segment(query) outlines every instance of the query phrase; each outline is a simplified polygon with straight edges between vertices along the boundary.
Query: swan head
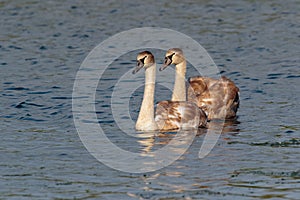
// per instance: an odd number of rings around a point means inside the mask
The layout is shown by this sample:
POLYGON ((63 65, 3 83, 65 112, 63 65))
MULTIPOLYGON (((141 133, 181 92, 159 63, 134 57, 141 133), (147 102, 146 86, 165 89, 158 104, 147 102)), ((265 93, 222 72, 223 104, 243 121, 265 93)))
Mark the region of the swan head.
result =
POLYGON ((140 52, 137 56, 137 64, 135 68, 132 73, 134 74, 138 72, 140 69, 144 68, 146 69, 151 66, 155 63, 154 57, 152 53, 148 51, 142 51, 144 52, 140 52))
POLYGON ((176 65, 184 61, 185 61, 185 56, 184 58, 183 51, 179 48, 172 48, 168 50, 165 55, 164 65, 160 67, 159 71, 160 70, 161 71, 168 67, 169 65, 174 64, 176 65))

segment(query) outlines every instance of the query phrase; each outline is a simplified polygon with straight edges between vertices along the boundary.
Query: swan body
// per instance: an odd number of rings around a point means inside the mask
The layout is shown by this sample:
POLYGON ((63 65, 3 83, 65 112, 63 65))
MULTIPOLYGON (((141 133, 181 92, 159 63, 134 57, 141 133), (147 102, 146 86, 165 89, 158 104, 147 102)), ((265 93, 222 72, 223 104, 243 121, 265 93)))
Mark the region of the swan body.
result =
POLYGON ((143 51, 138 54, 137 59, 137 65, 133 72, 133 74, 137 73, 140 69, 145 68, 145 83, 144 94, 142 103, 136 124, 135 129, 141 131, 153 131, 157 130, 164 131, 173 130, 183 128, 181 129, 197 128, 206 124, 206 116, 204 112, 198 108, 196 104, 191 102, 175 101, 162 101, 157 104, 156 108, 155 117, 154 116, 154 95, 155 89, 156 67, 154 57, 151 52, 147 51, 143 51))
MULTIPOLYGON (((203 110, 207 116, 208 120, 215 119, 228 119, 235 118, 239 105, 239 89, 234 83, 234 82, 224 76, 219 79, 215 79, 207 77, 196 76, 189 78, 188 95, 188 101, 197 104, 197 106, 203 110)), ((181 49, 177 48, 171 48, 166 53, 164 65, 159 69, 162 70, 172 64, 176 64, 176 72, 182 73, 178 76, 185 77, 186 65, 186 60, 181 49)), ((181 85, 181 88, 185 88, 185 80, 178 83, 176 77, 174 87, 178 87, 178 85, 181 85)), ((180 90, 174 88, 173 95, 174 95, 175 91, 180 90)))

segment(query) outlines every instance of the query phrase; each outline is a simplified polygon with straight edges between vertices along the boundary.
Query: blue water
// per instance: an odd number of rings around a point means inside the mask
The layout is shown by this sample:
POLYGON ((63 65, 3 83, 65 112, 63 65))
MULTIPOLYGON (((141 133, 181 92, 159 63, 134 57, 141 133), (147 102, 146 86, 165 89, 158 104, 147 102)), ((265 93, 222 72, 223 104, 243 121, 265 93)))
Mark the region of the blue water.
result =
MULTIPOLYGON (((0 199, 299 199, 300 191, 300 136, 299 92, 300 76, 299 59, 300 48, 299 1, 228 1, 224 2, 212 1, 204 2, 189 1, 139 2, 97 1, 36 1, 32 0, 16 1, 5 0, 0 2, 1 31, 0 44, 0 131, 1 135, 0 150, 0 199), (184 33, 197 41, 207 50, 218 66, 222 74, 232 79, 240 87, 241 101, 237 121, 224 127, 223 132, 212 152, 205 159, 199 159, 198 154, 205 132, 198 135, 189 149, 181 158, 168 167, 151 173, 133 174, 114 170, 97 161, 85 148, 78 135, 74 125, 72 111, 72 90, 76 74, 83 60, 96 45, 109 37, 122 31, 144 26, 169 28, 184 33)), ((107 91, 99 86, 97 93, 96 107, 99 119, 105 120, 105 126, 111 140, 126 150, 139 151, 145 148, 137 138, 130 138, 119 130, 110 114, 109 100, 112 85, 117 81, 119 71, 117 65, 127 70, 133 68, 137 51, 122 56, 113 63, 106 76, 107 91)), ((130 101, 132 118, 136 118, 138 109, 133 105, 139 105, 142 95, 142 88, 138 88, 130 101)), ((170 134, 153 139, 153 148, 157 149, 167 143, 174 136, 170 134)), ((171 96, 167 92, 158 98, 166 99, 171 96)), ((188 76, 194 75, 188 69, 188 76)))

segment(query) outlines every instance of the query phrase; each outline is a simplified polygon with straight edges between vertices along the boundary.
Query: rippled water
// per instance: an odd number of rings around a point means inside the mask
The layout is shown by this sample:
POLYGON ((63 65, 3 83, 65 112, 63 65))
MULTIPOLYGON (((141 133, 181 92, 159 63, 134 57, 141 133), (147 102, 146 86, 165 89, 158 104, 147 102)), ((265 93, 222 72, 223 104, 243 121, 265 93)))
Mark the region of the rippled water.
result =
MULTIPOLYGON (((298 199, 300 194, 299 146, 300 142, 299 86, 300 82, 299 54, 300 28, 299 1, 229 1, 223 2, 215 1, 187 2, 175 1, 130 3, 114 1, 36 1, 32 0, 16 1, 0 1, 1 16, 0 57, 1 98, 0 115, 1 144, 0 199, 7 199, 235 199, 298 199), (144 26, 164 27, 179 31, 192 37, 207 49, 223 74, 234 80, 241 90, 241 103, 238 121, 225 126, 216 146, 206 158, 200 160, 197 155, 206 132, 202 130, 186 153, 178 160, 171 165, 156 172, 141 174, 131 174, 113 170, 100 163, 88 153, 79 138, 74 126, 71 107, 73 83, 81 63, 90 51, 103 40, 121 31, 144 26)), ((110 116, 110 109, 104 97, 110 98, 110 88, 116 79, 119 65, 125 69, 132 69, 137 51, 122 56, 111 65, 112 74, 107 72, 107 88, 98 87, 96 107, 98 116, 106 130, 111 132, 110 139, 122 148, 133 151, 147 151, 150 143, 152 149, 158 149, 169 141, 174 135, 168 134, 146 139, 131 138, 121 133, 110 116)), ((136 119, 138 109, 133 105, 140 104, 142 87, 133 94, 131 116, 136 119)), ((157 98, 166 99, 171 96, 167 92, 157 98)), ((165 88, 157 88, 159 92, 165 88)))

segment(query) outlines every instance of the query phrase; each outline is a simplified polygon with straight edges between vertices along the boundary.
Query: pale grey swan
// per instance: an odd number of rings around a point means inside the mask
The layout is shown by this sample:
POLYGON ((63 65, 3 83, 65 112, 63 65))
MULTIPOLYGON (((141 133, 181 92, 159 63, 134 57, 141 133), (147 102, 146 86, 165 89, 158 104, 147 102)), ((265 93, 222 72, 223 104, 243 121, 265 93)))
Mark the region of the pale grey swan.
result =
MULTIPOLYGON (((232 119, 236 118, 236 114, 239 106, 239 89, 234 83, 234 82, 224 76, 219 79, 215 79, 207 77, 196 76, 189 78, 188 94, 187 97, 189 102, 194 102, 206 113, 208 120, 215 119, 232 119)), ((160 68, 160 72, 161 71, 171 64, 176 64, 176 72, 174 88, 172 100, 177 99, 182 99, 186 98, 186 88, 185 84, 186 68, 186 60, 182 50, 178 48, 172 48, 167 51, 165 57, 164 65, 160 68)))
POLYGON ((183 101, 162 101, 157 104, 156 111, 154 117, 154 97, 155 89, 156 69, 156 65, 154 57, 152 53, 148 51, 142 51, 137 56, 137 64, 136 68, 132 71, 133 74, 137 73, 140 69, 145 68, 145 83, 143 99, 136 124, 135 126, 136 130, 143 131, 153 131, 157 130, 164 131, 173 130, 181 128, 183 129, 196 128, 205 126, 207 119, 205 114, 195 103, 183 101))

